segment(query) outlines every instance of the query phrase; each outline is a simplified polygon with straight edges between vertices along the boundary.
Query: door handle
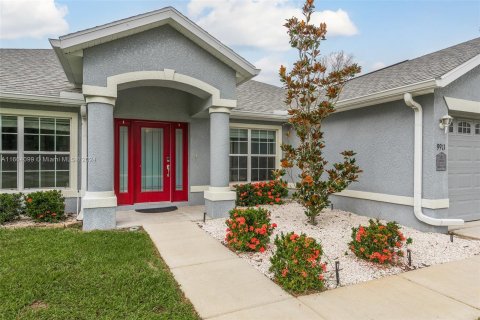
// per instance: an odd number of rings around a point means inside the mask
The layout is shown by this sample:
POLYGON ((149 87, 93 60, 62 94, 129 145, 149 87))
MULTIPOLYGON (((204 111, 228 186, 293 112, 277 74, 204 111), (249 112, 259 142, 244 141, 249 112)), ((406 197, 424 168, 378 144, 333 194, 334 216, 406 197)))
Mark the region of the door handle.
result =
POLYGON ((167 177, 170 177, 170 164, 168 164, 166 165, 167 173, 167 177))

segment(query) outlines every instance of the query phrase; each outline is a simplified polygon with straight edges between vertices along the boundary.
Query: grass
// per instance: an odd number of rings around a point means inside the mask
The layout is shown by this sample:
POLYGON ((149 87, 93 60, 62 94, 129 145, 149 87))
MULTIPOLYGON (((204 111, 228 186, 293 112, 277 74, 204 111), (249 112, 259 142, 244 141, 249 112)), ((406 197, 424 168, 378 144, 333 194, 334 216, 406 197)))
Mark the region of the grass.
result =
POLYGON ((148 235, 142 231, 133 232, 121 231, 98 231, 85 233, 77 229, 24 228, 11 230, 0 229, 0 319, 187 319, 199 319, 193 307, 183 295, 165 263, 162 261, 148 235))

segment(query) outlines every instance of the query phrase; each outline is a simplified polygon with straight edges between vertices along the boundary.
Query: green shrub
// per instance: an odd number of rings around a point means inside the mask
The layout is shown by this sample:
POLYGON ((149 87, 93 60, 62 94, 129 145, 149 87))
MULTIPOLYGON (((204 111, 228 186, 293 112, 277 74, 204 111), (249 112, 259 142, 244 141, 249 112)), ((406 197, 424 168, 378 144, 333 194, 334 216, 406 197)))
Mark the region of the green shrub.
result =
POLYGON ((44 191, 34 192, 29 194, 25 196, 25 211, 26 215, 32 218, 37 221, 46 222, 57 222, 64 218, 65 214, 64 210, 65 206, 65 200, 60 191, 56 190, 49 191, 44 191))
POLYGON ((255 251, 264 252, 270 240, 270 236, 277 225, 274 223, 270 225, 270 212, 262 208, 251 208, 243 209, 235 208, 229 212, 231 218, 226 220, 227 232, 225 240, 228 246, 234 250, 243 251, 255 251))
POLYGON ((275 281, 286 290, 295 294, 304 293, 321 290, 324 286, 324 278, 323 274, 326 270, 326 263, 321 263, 321 257, 323 253, 321 245, 314 239, 304 234, 298 235, 293 232, 286 234, 277 235, 274 242, 277 248, 276 253, 270 258, 271 264, 270 271, 273 272, 275 281))
POLYGON ((22 212, 22 193, 14 193, 10 194, 2 193, 0 196, 0 224, 17 219, 22 212))
POLYGON ((398 257, 403 257, 405 252, 400 248, 413 242, 411 238, 406 239, 400 230, 399 225, 395 222, 389 222, 385 225, 378 221, 370 219, 369 222, 369 226, 360 226, 357 228, 352 228, 352 241, 349 243, 351 251, 358 257, 370 261, 382 264, 393 264, 398 263, 398 257))
POLYGON ((282 204, 283 202, 282 198, 286 197, 288 194, 287 183, 283 181, 279 180, 272 180, 268 182, 263 182, 251 183, 236 185, 235 187, 237 195, 236 205, 241 206, 251 206, 267 204, 282 204))

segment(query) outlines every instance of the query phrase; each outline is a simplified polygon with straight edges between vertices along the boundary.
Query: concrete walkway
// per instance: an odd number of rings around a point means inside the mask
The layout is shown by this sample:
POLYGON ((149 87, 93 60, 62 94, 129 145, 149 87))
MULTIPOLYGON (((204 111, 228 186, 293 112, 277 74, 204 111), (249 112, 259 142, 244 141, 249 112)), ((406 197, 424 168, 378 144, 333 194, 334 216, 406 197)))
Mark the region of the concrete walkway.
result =
POLYGON ((184 207, 175 212, 158 214, 142 214, 131 212, 120 213, 118 219, 119 227, 142 225, 147 231, 187 297, 193 304, 200 316, 205 319, 346 319, 468 319, 477 320, 480 316, 480 256, 462 261, 439 265, 377 280, 297 298, 291 296, 247 263, 199 228, 194 221, 203 219, 203 207, 184 207))
POLYGON ((461 226, 449 227, 449 231, 456 235, 457 235, 463 238, 480 240, 480 221, 478 220, 476 221, 466 222, 465 224, 461 226))

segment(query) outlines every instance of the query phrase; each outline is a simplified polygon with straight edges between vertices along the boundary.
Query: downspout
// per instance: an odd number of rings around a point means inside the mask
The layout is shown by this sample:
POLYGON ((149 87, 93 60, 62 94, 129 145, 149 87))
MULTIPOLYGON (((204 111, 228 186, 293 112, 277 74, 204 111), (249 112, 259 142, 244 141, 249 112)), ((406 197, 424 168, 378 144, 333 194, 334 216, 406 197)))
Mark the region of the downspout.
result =
POLYGON ((407 106, 411 107, 415 113, 414 146, 414 213, 417 219, 427 224, 435 226, 464 225, 464 220, 458 219, 440 219, 427 216, 422 212, 422 183, 423 173, 422 171, 423 163, 423 111, 421 105, 413 100, 411 93, 404 93, 404 100, 407 106))
MULTIPOLYGON (((83 104, 80 109, 81 119, 81 156, 79 161, 81 162, 81 187, 78 196, 83 197, 85 193, 87 184, 87 158, 88 160, 87 153, 87 108, 85 104, 83 104)), ((83 207, 77 215, 77 220, 83 220, 83 207)))

